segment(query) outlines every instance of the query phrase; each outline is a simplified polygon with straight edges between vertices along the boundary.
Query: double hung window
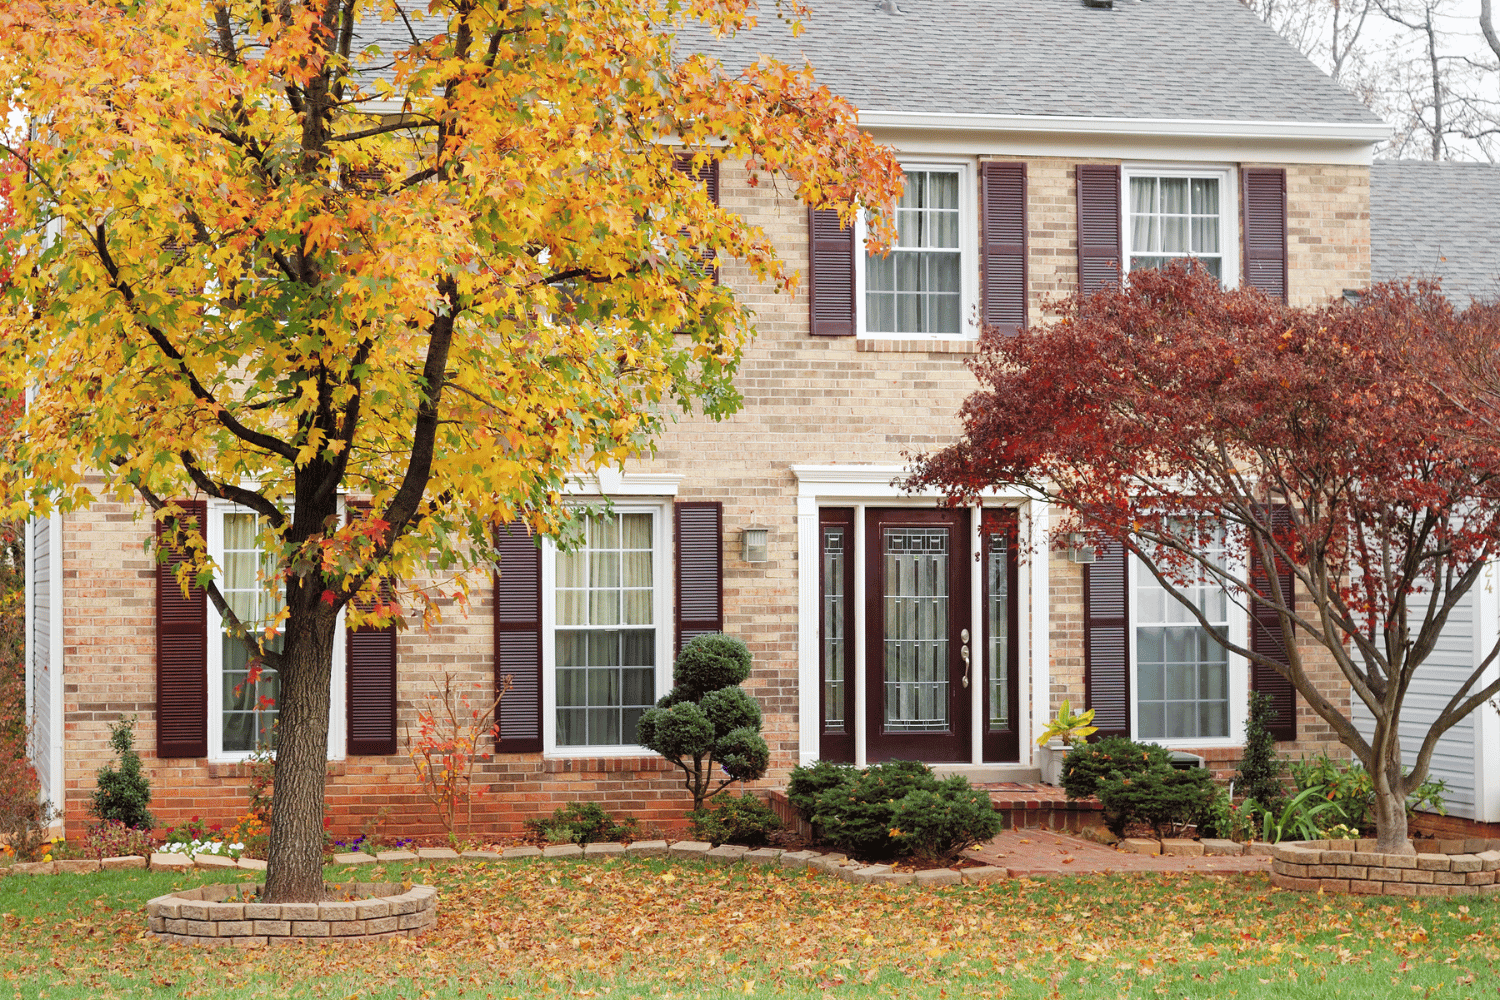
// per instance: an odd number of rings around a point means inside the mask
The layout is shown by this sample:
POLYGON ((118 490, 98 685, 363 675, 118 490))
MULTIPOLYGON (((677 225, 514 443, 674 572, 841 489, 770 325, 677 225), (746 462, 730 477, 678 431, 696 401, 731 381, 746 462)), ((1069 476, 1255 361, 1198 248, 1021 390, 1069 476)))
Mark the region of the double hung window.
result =
POLYGON ((662 586, 659 558, 660 515, 656 510, 620 510, 586 517, 580 544, 569 551, 554 551, 554 599, 555 747, 634 747, 639 716, 656 701, 658 664, 662 661, 662 586))
POLYGON ((1229 170, 1125 169, 1125 233, 1128 270, 1163 267, 1175 259, 1193 259, 1225 284, 1234 284, 1235 221, 1233 211, 1233 194, 1229 170))
POLYGON ((949 164, 909 164, 904 168, 905 187, 895 209, 896 241, 885 255, 867 251, 860 275, 862 330, 867 337, 969 337, 973 332, 971 319, 977 300, 976 212, 972 170, 967 164, 949 164))

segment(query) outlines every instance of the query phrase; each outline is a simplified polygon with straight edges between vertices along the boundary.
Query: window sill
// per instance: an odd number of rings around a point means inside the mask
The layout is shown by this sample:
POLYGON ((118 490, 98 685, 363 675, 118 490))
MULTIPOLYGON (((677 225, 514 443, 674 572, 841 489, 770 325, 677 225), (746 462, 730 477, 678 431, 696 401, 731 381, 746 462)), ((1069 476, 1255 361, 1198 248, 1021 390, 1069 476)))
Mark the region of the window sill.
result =
MULTIPOLYGON (((232 760, 230 761, 210 761, 207 764, 209 778, 247 778, 251 773, 252 762, 248 760, 232 760)), ((343 759, 327 761, 326 774, 331 777, 339 777, 347 775, 347 761, 343 759)))
POLYGON ((979 354, 979 340, 964 338, 938 339, 881 339, 856 337, 856 350, 862 352, 884 352, 974 355, 979 354))
POLYGON ((618 752, 611 756, 566 757, 546 756, 543 761, 545 774, 570 773, 604 773, 658 771, 665 771, 676 767, 664 758, 649 752, 644 752, 638 755, 622 756, 618 752))

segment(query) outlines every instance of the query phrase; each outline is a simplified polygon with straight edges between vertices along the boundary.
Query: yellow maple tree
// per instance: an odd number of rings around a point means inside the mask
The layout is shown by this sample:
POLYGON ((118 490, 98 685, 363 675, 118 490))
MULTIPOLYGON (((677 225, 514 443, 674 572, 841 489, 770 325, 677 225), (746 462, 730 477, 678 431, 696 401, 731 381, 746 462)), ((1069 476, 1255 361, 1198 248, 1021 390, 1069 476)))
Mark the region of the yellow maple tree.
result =
MULTIPOLYGON (((758 14, 751 0, 233 0, 12 0, 0 5, 0 74, 12 118, 30 126, 4 146, 26 170, 15 187, 14 276, 5 300, 0 389, 31 401, 0 460, 11 515, 80 509, 100 496, 140 498, 167 527, 181 585, 203 585, 229 630, 280 675, 279 730, 266 897, 280 902, 318 898, 331 656, 338 612, 382 624, 404 614, 375 581, 404 579, 407 614, 438 595, 431 573, 451 580, 492 565, 494 525, 520 520, 539 533, 557 533, 570 516, 561 499, 566 477, 643 454, 676 407, 724 415, 739 403, 730 378, 754 326, 752 313, 703 261, 739 260, 752 279, 789 292, 796 284, 763 231, 715 205, 679 159, 734 161, 823 207, 886 206, 901 185, 894 157, 858 129, 854 109, 818 85, 805 65, 725 66, 680 41, 685 24, 706 39, 745 28, 758 14), (258 514, 281 607, 269 621, 241 621, 219 591, 203 534, 173 499, 194 496, 230 501, 258 514), (369 497, 371 506, 339 516, 339 495, 369 497)), ((772 11, 795 31, 801 3, 785 0, 772 11)))

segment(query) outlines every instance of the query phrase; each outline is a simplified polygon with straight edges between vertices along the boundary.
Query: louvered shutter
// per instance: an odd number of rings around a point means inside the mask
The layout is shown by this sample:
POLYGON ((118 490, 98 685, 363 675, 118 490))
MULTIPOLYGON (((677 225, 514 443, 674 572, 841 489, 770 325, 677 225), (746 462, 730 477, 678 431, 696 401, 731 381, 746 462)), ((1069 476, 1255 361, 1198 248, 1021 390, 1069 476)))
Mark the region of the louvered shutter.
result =
POLYGON ((512 687, 501 701, 496 714, 500 730, 496 749, 500 753, 535 752, 542 750, 541 553, 525 526, 514 522, 496 529, 495 542, 498 559, 494 598, 494 631, 496 692, 505 674, 512 677, 512 687))
MULTIPOLYGON (((1277 718, 1269 730, 1277 741, 1289 741, 1297 738, 1295 689, 1291 682, 1271 667, 1251 662, 1251 689, 1270 696, 1277 718)), ((1263 607, 1252 601, 1250 620, 1250 645, 1253 652, 1267 656, 1281 663, 1289 663, 1287 652, 1289 641, 1294 641, 1294 637, 1283 634, 1279 615, 1271 609, 1263 607)), ((1253 544, 1250 559, 1251 582, 1258 592, 1270 594, 1270 582, 1253 544)), ((1282 600, 1289 608, 1294 598, 1295 577, 1288 566, 1277 566, 1276 579, 1282 600)), ((1273 531, 1283 532, 1290 524, 1290 513, 1286 505, 1273 505, 1269 512, 1273 531)))
MULTIPOLYGON (((700 166, 695 166, 692 154, 680 154, 674 158, 674 166, 677 171, 689 176, 704 187, 714 205, 719 205, 719 161, 711 159, 700 166)), ((713 265, 716 255, 715 251, 699 248, 698 255, 703 260, 706 271, 712 276, 715 285, 719 280, 719 271, 713 265)))
POLYGON ((1119 282, 1122 271, 1121 174, 1119 165, 1078 165, 1076 169, 1077 195, 1079 284, 1081 294, 1089 295, 1112 283, 1119 282))
POLYGON ((680 651, 684 643, 699 635, 722 632, 724 623, 722 593, 722 503, 715 501, 692 501, 675 504, 676 570, 676 649, 680 651))
POLYGON ((1084 642, 1086 706, 1095 710, 1094 723, 1101 738, 1108 736, 1130 736, 1130 689, 1128 641, 1127 555, 1119 543, 1111 542, 1093 563, 1084 566, 1084 593, 1085 609, 1084 642))
POLYGON ((1008 334, 1015 333, 1027 323, 1027 241, 1026 218, 1027 172, 1025 163, 985 162, 980 168, 981 222, 982 313, 984 322, 1008 334))
POLYGON ((855 246, 853 227, 841 227, 837 211, 809 208, 810 247, 809 252, 809 273, 810 333, 819 336, 853 336, 855 332, 854 278, 855 246))
MULTIPOLYGON (((156 522, 157 545, 168 554, 165 562, 156 565, 156 618, 157 634, 156 697, 157 755, 161 758, 194 758, 207 756, 207 591, 193 585, 185 595, 173 574, 184 558, 166 544, 166 524, 156 522)), ((184 512, 184 519, 203 527, 208 511, 203 501, 177 501, 184 512)))
POLYGON ((1244 272, 1245 284, 1287 302, 1287 228, 1286 173, 1284 169, 1249 168, 1242 171, 1244 218, 1243 226, 1244 272))
MULTIPOLYGON (((346 746, 348 755, 394 755, 397 751, 396 713, 397 705, 397 631, 394 625, 383 627, 363 625, 357 628, 346 629, 346 746)), ((368 503, 352 502, 346 505, 349 515, 369 511, 368 503)), ((389 586, 382 584, 382 599, 389 600, 389 586)))

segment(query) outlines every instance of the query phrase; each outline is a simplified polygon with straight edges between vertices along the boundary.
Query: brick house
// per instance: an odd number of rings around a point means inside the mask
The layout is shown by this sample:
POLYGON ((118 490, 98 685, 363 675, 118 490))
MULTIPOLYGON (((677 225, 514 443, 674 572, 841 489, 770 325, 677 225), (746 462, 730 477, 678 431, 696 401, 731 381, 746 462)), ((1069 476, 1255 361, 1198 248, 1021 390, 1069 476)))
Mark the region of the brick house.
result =
MULTIPOLYGON (((1063 699, 1095 706, 1104 726, 1227 763, 1238 759, 1248 691, 1263 687, 1282 701, 1286 751, 1338 750, 1332 732, 1279 681, 1207 647, 1123 561, 1074 562, 1065 551, 1025 561, 1005 541, 1008 521, 1030 542, 1048 538, 1048 511, 1019 493, 997 492, 980 511, 948 510, 892 486, 909 456, 953 441, 981 319, 1002 326, 1041 321, 1047 301, 1189 253, 1232 284, 1246 281, 1298 304, 1319 303, 1370 281, 1370 152, 1387 129, 1234 0, 1149 0, 1102 7, 1073 0, 946 0, 823 0, 801 38, 759 29, 729 41, 684 40, 722 50, 728 62, 805 53, 823 82, 861 108, 862 124, 898 150, 909 178, 892 255, 864 259, 862 236, 725 161, 706 176, 722 204, 757 221, 806 277, 807 295, 772 296, 730 260, 720 272, 758 311, 760 333, 739 370, 744 410, 721 424, 686 415, 661 442, 656 457, 576 484, 578 497, 611 496, 615 514, 591 521, 586 549, 570 556, 510 538, 496 584, 430 631, 356 633, 337 655, 327 794, 335 831, 350 831, 387 809, 386 836, 433 832, 403 751, 406 725, 446 671, 482 700, 503 673, 517 682, 501 706, 501 740, 480 769, 491 793, 475 814, 496 834, 571 800, 594 800, 663 828, 679 822, 689 800, 667 764, 634 744, 634 719, 670 685, 671 658, 683 637, 719 629, 745 638, 756 658, 748 688, 763 705, 775 786, 798 761, 918 758, 985 780, 1034 780, 1033 738, 1063 699)), ((99 502, 87 512, 33 523, 28 532, 28 698, 38 770, 69 831, 80 830, 112 720, 134 714, 162 822, 197 814, 227 821, 244 811, 243 760, 271 718, 220 637, 212 608, 161 585, 139 508, 99 502)), ((253 566, 240 511, 211 502, 201 507, 214 553, 253 566)), ((1242 636, 1250 625, 1229 613, 1224 625, 1242 636)))

